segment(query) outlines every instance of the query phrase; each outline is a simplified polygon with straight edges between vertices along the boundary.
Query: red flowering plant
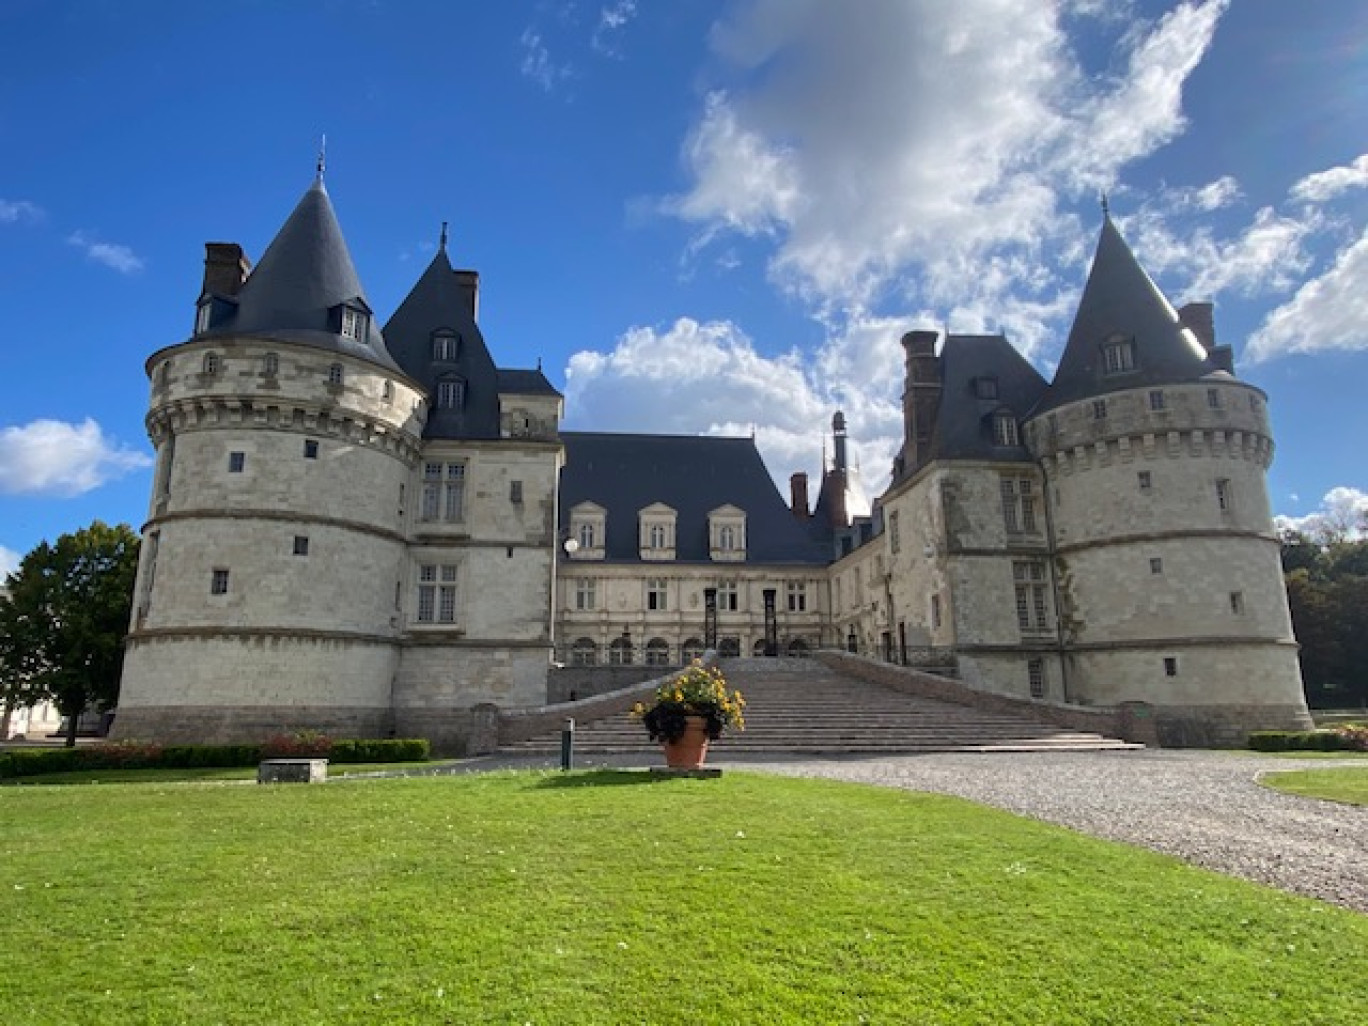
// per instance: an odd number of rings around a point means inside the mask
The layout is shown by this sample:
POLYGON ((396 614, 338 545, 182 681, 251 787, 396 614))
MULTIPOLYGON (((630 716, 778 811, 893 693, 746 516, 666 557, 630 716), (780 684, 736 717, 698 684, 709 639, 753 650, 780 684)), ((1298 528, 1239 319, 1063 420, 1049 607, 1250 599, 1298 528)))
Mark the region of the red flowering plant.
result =
POLYGON ((641 719, 652 741, 675 742, 685 734, 687 716, 700 716, 704 718, 708 738, 718 740, 726 726, 744 730, 744 716, 745 700, 739 690, 729 689, 723 673, 715 666, 705 666, 696 658, 689 667, 664 682, 657 688, 652 705, 638 702, 629 714, 636 718, 641 719))

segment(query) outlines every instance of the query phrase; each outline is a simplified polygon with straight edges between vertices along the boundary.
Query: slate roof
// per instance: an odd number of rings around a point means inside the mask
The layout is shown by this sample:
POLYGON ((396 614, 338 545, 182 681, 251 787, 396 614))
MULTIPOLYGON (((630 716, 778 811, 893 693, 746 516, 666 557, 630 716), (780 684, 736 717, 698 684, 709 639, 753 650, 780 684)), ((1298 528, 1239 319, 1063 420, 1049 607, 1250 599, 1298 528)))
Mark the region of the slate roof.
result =
POLYGON ((1183 327, 1177 313, 1140 265, 1109 217, 1105 216, 1094 258, 1069 337, 1052 384, 1035 412, 1039 413, 1075 401, 1122 390, 1196 380, 1218 369, 1192 331, 1183 327), (1104 373, 1103 346, 1115 334, 1133 340, 1135 369, 1120 373, 1104 373))
POLYGON ((497 371, 498 390, 501 394, 542 395, 560 396, 559 391, 553 387, 540 368, 528 370, 524 369, 501 369, 497 371))
MULTIPOLYGON (((1033 460, 1024 443, 1024 431, 1017 446, 1001 446, 994 443, 993 416, 1001 411, 1010 412, 1019 423, 1036 406, 1048 388, 1048 383, 1002 335, 947 335, 940 356, 942 390, 928 455, 919 466, 936 459, 973 459, 1026 462, 1033 460), (981 397, 980 379, 992 379, 996 386, 996 398, 981 397)), ((907 467, 906 474, 918 468, 907 467)))
POLYGON ((470 308, 468 289, 460 283, 443 246, 384 327, 385 337, 397 363, 411 377, 423 384, 430 396, 436 397, 438 383, 447 377, 465 380, 465 400, 463 408, 440 408, 433 402, 424 432, 424 438, 492 439, 500 437, 499 404, 500 377, 470 308), (461 339, 455 361, 436 361, 433 357, 433 333, 441 329, 453 330, 461 339))
POLYGON ((327 193, 320 176, 305 193, 242 286, 234 308, 231 302, 224 304, 225 316, 197 338, 231 334, 248 334, 294 342, 365 359, 390 369, 398 369, 372 316, 368 316, 366 338, 349 339, 339 335, 335 308, 344 303, 352 303, 369 313, 370 309, 327 193))
POLYGON ((560 524, 569 525, 571 509, 587 500, 606 508, 606 561, 639 563, 638 511, 654 503, 661 502, 676 510, 676 563, 709 563, 725 574, 728 563, 713 563, 709 556, 708 512, 731 503, 746 512, 747 557, 744 564, 800 564, 823 565, 830 561, 829 547, 811 534, 808 522, 795 518, 780 495, 751 438, 562 432, 566 455, 561 479, 560 524))

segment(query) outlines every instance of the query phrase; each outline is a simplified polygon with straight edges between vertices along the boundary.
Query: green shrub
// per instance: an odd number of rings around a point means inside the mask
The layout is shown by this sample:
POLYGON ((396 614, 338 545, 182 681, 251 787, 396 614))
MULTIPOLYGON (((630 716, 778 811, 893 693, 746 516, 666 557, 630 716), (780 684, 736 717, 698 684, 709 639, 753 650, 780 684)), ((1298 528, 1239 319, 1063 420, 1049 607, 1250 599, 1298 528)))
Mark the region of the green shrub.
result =
POLYGON ((334 741, 329 756, 330 761, 338 764, 359 763, 423 762, 430 758, 430 746, 429 741, 421 739, 350 739, 334 741))
POLYGON ((1294 751, 1330 751, 1353 750, 1357 747, 1355 738, 1349 733, 1337 729, 1305 731, 1261 731, 1250 733, 1248 747, 1257 751, 1275 752, 1294 751))

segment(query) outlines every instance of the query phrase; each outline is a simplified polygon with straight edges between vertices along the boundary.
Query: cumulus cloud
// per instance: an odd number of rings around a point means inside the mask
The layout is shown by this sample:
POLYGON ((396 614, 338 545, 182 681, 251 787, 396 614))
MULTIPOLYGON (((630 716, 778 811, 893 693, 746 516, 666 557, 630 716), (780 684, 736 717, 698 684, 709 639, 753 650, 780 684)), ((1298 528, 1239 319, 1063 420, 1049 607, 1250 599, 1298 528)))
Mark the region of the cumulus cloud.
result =
POLYGON ((39 206, 28 201, 23 200, 11 201, 0 198, 0 223, 35 222, 42 219, 44 212, 39 206))
POLYGON ((1288 302, 1273 310, 1251 337, 1244 356, 1253 363, 1292 353, 1310 353, 1332 349, 1359 350, 1368 349, 1368 292, 1362 285, 1368 278, 1368 233, 1367 229, 1357 240, 1340 251, 1329 269, 1300 287, 1288 302))
POLYGON ((106 436, 97 422, 88 418, 79 424, 45 419, 35 420, 25 425, 0 428, 0 494, 27 494, 72 497, 92 490, 111 480, 135 470, 150 466, 153 462, 146 454, 127 447, 106 436))
POLYGON ((5 577, 18 569, 21 558, 21 554, 0 544, 0 584, 2 584, 5 577))
POLYGON ((1308 175, 1295 183, 1288 192, 1292 199, 1312 203, 1324 202, 1350 189, 1368 186, 1368 154, 1357 157, 1350 166, 1340 166, 1308 175))
POLYGON ((1368 493, 1355 487, 1338 486, 1326 493, 1318 509, 1302 517, 1275 516, 1274 521, 1278 531, 1293 530, 1316 538, 1341 537, 1348 539, 1363 538, 1368 532, 1368 493))
MULTIPOLYGON (((1012 293, 1052 309, 1060 289, 1077 285, 1040 271, 1043 247, 1079 234, 1077 221, 1060 210, 1061 201, 1112 183, 1123 164, 1148 154, 1182 131, 1181 87, 1208 47, 1226 0, 1181 4, 1157 23, 1131 26, 1117 41, 1117 75, 1090 79, 1071 48, 1058 5, 1047 0, 965 0, 959 3, 864 4, 855 18, 844 7, 811 0, 751 0, 714 26, 713 49, 739 82, 710 93, 682 151, 691 186, 663 203, 668 212, 697 225, 701 242, 729 232, 775 238, 771 275, 822 310, 864 309, 892 285, 919 306, 985 308, 1012 293), (1010 274, 980 274, 992 260, 1010 274)), ((1218 203, 1226 186, 1217 186, 1203 201, 1218 203)), ((1074 5, 1066 14, 1087 16, 1088 5, 1074 5)))
POLYGON ((85 232, 77 230, 67 237, 67 243, 84 251, 88 258, 124 274, 133 274, 142 270, 145 265, 143 260, 135 254, 131 248, 125 245, 102 242, 85 232))

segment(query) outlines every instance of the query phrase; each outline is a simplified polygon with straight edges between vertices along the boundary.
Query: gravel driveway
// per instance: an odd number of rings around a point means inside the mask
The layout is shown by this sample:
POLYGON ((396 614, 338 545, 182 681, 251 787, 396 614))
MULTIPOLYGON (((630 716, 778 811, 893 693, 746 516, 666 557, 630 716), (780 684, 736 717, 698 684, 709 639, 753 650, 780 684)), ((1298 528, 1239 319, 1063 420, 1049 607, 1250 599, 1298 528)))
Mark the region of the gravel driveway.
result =
MULTIPOLYGON (((1125 752, 964 753, 866 758, 785 757, 710 759, 710 764, 802 776, 821 777, 954 795, 1101 837, 1144 846, 1191 863, 1368 913, 1368 809, 1284 795, 1254 783, 1260 773, 1340 765, 1339 760, 1293 760, 1238 753, 1185 750, 1145 750, 1125 752)), ((554 760, 490 758, 460 763, 460 770, 559 765, 554 760)), ((641 756, 581 759, 576 766, 642 766, 641 756)))

